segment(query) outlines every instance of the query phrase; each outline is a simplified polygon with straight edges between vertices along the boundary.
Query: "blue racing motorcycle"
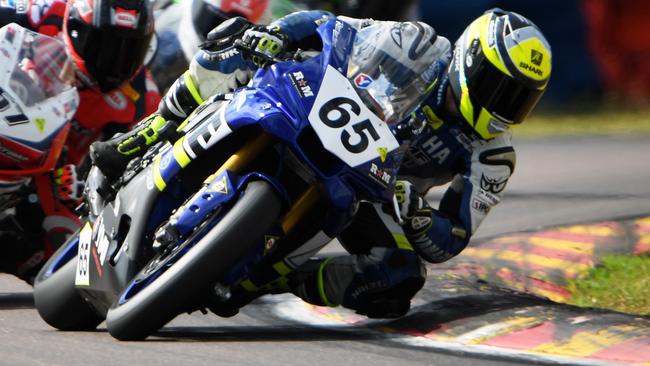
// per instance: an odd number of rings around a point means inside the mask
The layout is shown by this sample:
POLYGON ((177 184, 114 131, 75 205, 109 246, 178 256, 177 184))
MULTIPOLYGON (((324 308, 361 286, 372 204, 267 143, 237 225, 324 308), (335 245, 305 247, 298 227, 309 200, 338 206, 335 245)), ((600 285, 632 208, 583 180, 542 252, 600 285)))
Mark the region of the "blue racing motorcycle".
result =
MULTIPOLYGON (((173 144, 161 143, 151 148, 143 157, 133 160, 118 182, 111 182, 94 166, 87 179, 83 227, 56 252, 37 276, 34 292, 36 306, 43 320, 61 330, 93 329, 105 318, 109 334, 120 340, 143 339, 181 313, 207 309, 224 316, 234 315, 240 305, 247 303, 235 289, 244 288, 251 294, 264 293, 316 251, 324 238, 335 238, 351 221, 361 200, 391 204, 395 180, 406 145, 399 137, 397 122, 404 120, 425 96, 434 73, 430 64, 419 70, 404 67, 399 57, 408 57, 409 48, 396 42, 397 23, 380 23, 358 30, 343 21, 333 19, 318 27, 323 46, 321 53, 309 57, 299 51, 258 71, 250 84, 228 96, 218 95, 203 103, 186 121, 183 136, 173 144)), ((232 52, 254 52, 239 44, 234 44, 232 52)), ((429 42, 421 36, 415 42, 429 42)))

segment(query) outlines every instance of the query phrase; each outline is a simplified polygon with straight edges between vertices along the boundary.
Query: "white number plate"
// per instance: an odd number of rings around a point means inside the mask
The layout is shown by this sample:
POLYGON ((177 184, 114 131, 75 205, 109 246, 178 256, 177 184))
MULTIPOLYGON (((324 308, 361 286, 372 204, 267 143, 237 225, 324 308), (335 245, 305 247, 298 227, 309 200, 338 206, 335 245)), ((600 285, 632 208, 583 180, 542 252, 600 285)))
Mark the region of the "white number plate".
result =
POLYGON ((312 109, 309 114, 309 120, 316 133, 326 149, 331 152, 353 168, 383 155, 398 148, 399 144, 387 125, 369 109, 365 105, 353 88, 350 82, 339 72, 331 66, 328 66, 321 86, 312 109))

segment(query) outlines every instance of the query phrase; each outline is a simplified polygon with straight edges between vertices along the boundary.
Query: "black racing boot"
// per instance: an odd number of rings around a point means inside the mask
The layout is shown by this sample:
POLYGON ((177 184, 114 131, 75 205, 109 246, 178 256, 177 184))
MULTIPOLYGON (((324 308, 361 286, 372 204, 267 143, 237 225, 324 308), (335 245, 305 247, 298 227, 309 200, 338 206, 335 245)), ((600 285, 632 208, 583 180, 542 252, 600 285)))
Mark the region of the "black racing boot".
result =
POLYGON ((405 315, 410 308, 410 301, 423 286, 426 278, 426 270, 415 252, 401 249, 376 247, 371 249, 370 254, 339 256, 327 259, 311 259, 291 274, 289 285, 293 293, 312 305, 335 307, 339 305, 371 318, 395 318, 405 315))
POLYGON ((177 126, 174 121, 166 121, 161 115, 153 114, 139 124, 132 130, 127 133, 117 136, 105 141, 98 141, 93 143, 90 147, 90 156, 94 164, 110 179, 117 179, 122 175, 129 161, 138 156, 142 156, 147 150, 147 148, 163 139, 175 140, 179 136, 176 130, 177 126))

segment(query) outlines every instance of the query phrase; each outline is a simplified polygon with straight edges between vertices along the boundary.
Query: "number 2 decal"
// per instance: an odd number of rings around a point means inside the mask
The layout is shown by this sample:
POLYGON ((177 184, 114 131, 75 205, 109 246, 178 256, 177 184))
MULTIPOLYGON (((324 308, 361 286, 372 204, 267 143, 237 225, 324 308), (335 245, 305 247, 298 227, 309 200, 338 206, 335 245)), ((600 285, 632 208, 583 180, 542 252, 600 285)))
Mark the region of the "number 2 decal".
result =
POLYGON ((379 151, 391 151, 398 148, 399 144, 386 124, 365 105, 346 77, 330 66, 327 70, 315 101, 309 115, 309 119, 324 147, 349 165, 355 167, 380 157, 379 151))

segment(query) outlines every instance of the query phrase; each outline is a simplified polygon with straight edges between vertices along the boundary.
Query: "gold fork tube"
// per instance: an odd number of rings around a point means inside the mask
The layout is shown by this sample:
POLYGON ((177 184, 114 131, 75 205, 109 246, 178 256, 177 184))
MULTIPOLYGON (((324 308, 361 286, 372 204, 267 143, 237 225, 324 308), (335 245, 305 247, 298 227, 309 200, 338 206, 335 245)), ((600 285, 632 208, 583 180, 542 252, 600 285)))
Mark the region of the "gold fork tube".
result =
POLYGON ((320 198, 320 192, 318 188, 315 184, 312 184, 298 199, 292 206, 289 211, 283 217, 280 224, 284 233, 286 234, 290 232, 306 214, 309 211, 313 208, 320 198))
POLYGON ((222 173, 227 170, 236 173, 240 172, 268 146, 272 140, 272 136, 266 133, 263 133, 244 145, 239 150, 229 157, 223 165, 213 174, 204 181, 205 185, 211 182, 222 173))

